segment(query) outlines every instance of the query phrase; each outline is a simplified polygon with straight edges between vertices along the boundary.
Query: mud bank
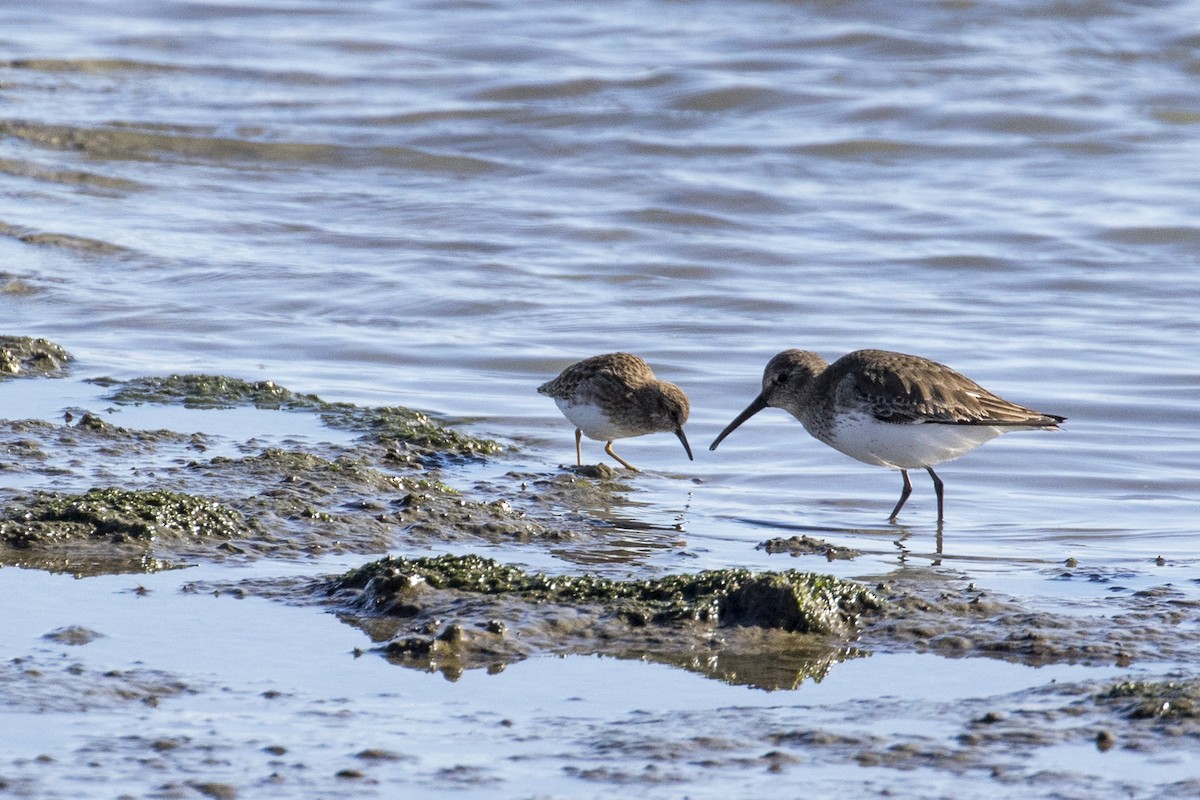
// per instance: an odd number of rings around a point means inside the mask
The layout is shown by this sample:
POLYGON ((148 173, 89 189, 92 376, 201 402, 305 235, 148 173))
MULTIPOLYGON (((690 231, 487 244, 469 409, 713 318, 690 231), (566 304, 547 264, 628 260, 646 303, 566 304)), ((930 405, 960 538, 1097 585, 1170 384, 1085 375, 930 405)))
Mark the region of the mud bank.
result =
MULTIPOLYGON (((36 492, 9 496, 0 524, 0 562, 87 574, 159 568, 203 560, 273 556, 295 558, 334 552, 385 552, 389 547, 433 541, 526 541, 559 535, 502 499, 472 500, 441 481, 439 468, 500 452, 500 444, 466 435, 416 411, 396 407, 364 408, 295 393, 268 381, 253 383, 225 377, 193 375, 137 379, 123 384, 105 378, 93 381, 111 390, 107 399, 118 404, 169 403, 188 408, 226 409, 241 406, 316 415, 329 428, 354 434, 347 443, 313 442, 301 447, 269 447, 251 440, 229 443, 212 434, 137 429, 115 425, 85 408, 66 413, 64 424, 35 420, 0 421, 0 472, 41 476, 53 484, 87 487, 78 491, 36 492), (238 450, 246 455, 203 457, 213 448, 238 450)), ((522 492, 522 482, 515 478, 511 491, 522 492)))
MULTIPOLYGON (((47 340, 13 336, 0 336, 0 380, 11 377, 60 377, 66 374, 68 364, 74 359, 64 348, 47 340)), ((13 280, 5 284, 10 287, 14 286, 13 280)), ((7 291, 21 291, 17 288, 11 288, 7 291)))
MULTIPOLYGON (((1054 610, 1034 607, 1029 601, 1007 596, 933 570, 914 569, 886 576, 874 588, 887 602, 884 613, 865 626, 860 645, 875 652, 930 652, 949 658, 985 657, 1034 666, 1069 664, 1128 666, 1145 662, 1188 663, 1200 658, 1200 601, 1170 584, 1108 597, 1104 602, 1054 610)), ((1075 575, 1064 573, 1059 580, 1090 580, 1085 569, 1075 575)))
POLYGON ((452 679, 471 667, 495 670, 532 655, 594 654, 672 664, 731 682, 770 688, 792 688, 807 678, 823 676, 831 664, 852 654, 848 644, 862 615, 877 614, 882 603, 861 585, 811 573, 722 570, 644 580, 617 581, 589 576, 552 576, 530 572, 476 556, 446 556, 420 559, 389 558, 363 566, 324 585, 342 619, 366 631, 389 659, 413 668, 441 672, 452 679))
POLYGON ((416 461, 422 457, 443 460, 496 454, 502 449, 496 441, 468 436, 449 426, 439 423, 423 412, 403 407, 360 407, 352 404, 328 402, 316 395, 293 392, 270 381, 251 382, 224 376, 186 374, 161 377, 153 376, 118 382, 107 379, 93 379, 96 384, 114 387, 108 398, 117 404, 132 405, 147 403, 180 405, 186 408, 213 409, 252 406, 256 408, 306 412, 318 415, 327 426, 360 434, 372 441, 395 448, 405 454, 403 459, 417 469, 425 466, 416 461))
POLYGON ((607 531, 608 524, 576 509, 621 507, 633 489, 610 470, 537 473, 513 471, 457 489, 443 480, 461 466, 502 458, 506 450, 496 441, 469 436, 423 413, 399 407, 365 408, 293 392, 270 381, 250 382, 222 376, 186 375, 117 382, 107 378, 88 381, 107 390, 105 397, 135 419, 140 404, 163 404, 220 414, 222 409, 247 408, 263 414, 309 414, 344 442, 286 440, 276 447, 252 439, 229 442, 217 433, 138 429, 108 422, 103 412, 79 409, 67 412, 63 424, 37 420, 0 421, 0 473, 35 476, 65 490, 9 495, 0 526, 0 563, 89 574, 157 569, 202 561, 271 557, 303 558, 335 553, 384 553, 390 549, 452 542, 543 543, 582 553, 607 531), (159 519, 164 492, 172 494, 172 519, 159 519), (136 520, 146 523, 139 535, 113 535, 136 520), (189 504, 209 510, 207 520, 182 509, 189 504), (212 450, 237 451, 237 455, 208 455, 212 450), (224 516, 219 525, 213 516, 218 508, 224 516))

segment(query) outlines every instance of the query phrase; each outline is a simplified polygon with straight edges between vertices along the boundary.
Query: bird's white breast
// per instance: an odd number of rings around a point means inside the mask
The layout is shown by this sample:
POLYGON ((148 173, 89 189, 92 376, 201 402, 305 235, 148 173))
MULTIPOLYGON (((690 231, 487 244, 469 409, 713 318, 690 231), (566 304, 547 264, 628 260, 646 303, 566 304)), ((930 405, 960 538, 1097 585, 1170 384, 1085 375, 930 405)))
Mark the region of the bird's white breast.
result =
POLYGON ((611 441, 628 435, 610 421, 598 405, 586 403, 572 403, 567 400, 556 398, 555 402, 560 410, 571 423, 590 439, 601 441, 611 441))
POLYGON ((911 469, 931 466, 959 457, 1005 432, 1006 428, 981 425, 961 425, 930 423, 895 423, 880 421, 871 414, 841 413, 826 436, 817 437, 842 453, 865 463, 897 469, 911 469))

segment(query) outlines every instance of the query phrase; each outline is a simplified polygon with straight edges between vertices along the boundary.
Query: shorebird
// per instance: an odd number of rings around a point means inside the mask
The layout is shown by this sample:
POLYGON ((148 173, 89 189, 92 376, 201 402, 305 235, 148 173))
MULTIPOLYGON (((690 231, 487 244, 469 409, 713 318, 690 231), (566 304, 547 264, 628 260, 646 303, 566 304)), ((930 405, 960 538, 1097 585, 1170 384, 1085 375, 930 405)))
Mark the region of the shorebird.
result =
POLYGON ((816 353, 791 348, 774 356, 764 370, 761 393, 713 440, 710 451, 741 424, 765 407, 783 408, 795 417, 813 437, 858 461, 899 470, 903 479, 902 493, 889 518, 893 523, 913 490, 907 470, 924 467, 932 479, 936 494, 939 526, 944 518, 943 482, 931 467, 958 457, 1000 435, 1015 430, 1055 429, 1066 417, 1038 412, 1002 399, 951 368, 922 357, 881 350, 859 350, 843 356, 830 365, 816 353))
POLYGON ((644 360, 631 354, 618 352, 590 357, 569 366, 556 378, 538 387, 538 392, 553 398, 565 417, 575 426, 577 464, 582 465, 581 436, 606 442, 604 451, 629 470, 637 472, 635 468, 612 450, 612 440, 658 432, 675 432, 691 460, 693 456, 683 428, 689 414, 689 402, 684 392, 675 385, 658 379, 644 360))

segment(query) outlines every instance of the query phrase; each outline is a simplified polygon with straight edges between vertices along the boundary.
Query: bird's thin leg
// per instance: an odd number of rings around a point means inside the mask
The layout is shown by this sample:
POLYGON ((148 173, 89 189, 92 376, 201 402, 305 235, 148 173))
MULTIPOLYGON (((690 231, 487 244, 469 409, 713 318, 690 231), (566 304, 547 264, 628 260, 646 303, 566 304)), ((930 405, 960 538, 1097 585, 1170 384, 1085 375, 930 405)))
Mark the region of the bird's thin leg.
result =
POLYGON ((926 467, 926 469, 932 479, 936 493, 938 514, 937 518, 939 526, 943 523, 944 499, 944 484, 931 467, 926 467))
POLYGON ((581 447, 582 430, 577 428, 575 432, 575 437, 577 456, 577 466, 582 466, 581 447))
POLYGON ((608 441, 605 446, 605 452, 621 464, 627 469, 634 472, 639 472, 639 470, 616 454, 612 448, 612 441, 608 441))
POLYGON ((903 480, 903 486, 901 495, 889 518, 889 522, 894 522, 898 514, 911 494, 913 489, 909 476, 908 471, 902 469, 901 472, 903 480))

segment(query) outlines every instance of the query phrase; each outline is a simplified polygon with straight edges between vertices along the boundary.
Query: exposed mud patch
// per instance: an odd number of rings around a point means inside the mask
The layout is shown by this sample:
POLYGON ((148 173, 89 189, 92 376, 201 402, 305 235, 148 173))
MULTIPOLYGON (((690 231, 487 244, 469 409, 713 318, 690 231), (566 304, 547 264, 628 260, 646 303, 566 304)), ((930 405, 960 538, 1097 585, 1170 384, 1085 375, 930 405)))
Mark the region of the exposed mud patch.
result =
POLYGON ((889 577, 875 589, 888 600, 885 613, 864 628, 862 644, 870 649, 885 652, 912 650, 950 657, 987 657, 1036 666, 1059 663, 1126 666, 1137 661, 1192 661, 1200 657, 1200 602, 1169 585, 1123 595, 1114 595, 1069 614, 1031 608, 1025 603, 930 570, 908 570, 889 577))
POLYGON ((101 385, 119 387, 109 399, 125 403, 162 402, 206 408, 247 407, 314 414, 326 423, 363 433, 359 439, 340 444, 285 439, 291 446, 265 446, 255 440, 230 443, 214 434, 135 429, 116 425, 85 409, 71 409, 64 425, 37 420, 0 421, 0 472, 43 477, 63 490, 50 494, 13 495, 0 536, 0 562, 83 574, 151 570, 203 560, 265 557, 301 558, 341 552, 382 553, 395 547, 460 541, 543 542, 585 550, 610 523, 575 509, 616 508, 628 503, 632 488, 611 477, 592 479, 570 473, 511 473, 458 490, 443 482, 438 468, 496 455, 499 445, 457 432, 420 413, 402 409, 374 409, 327 403, 314 395, 299 395, 272 383, 193 375, 118 384, 103 378, 101 385), (218 529, 214 519, 194 524, 194 536, 182 537, 148 511, 130 516, 129 509, 142 499, 120 492, 171 493, 176 504, 214 502, 238 517, 237 522, 218 529), (212 449, 246 455, 202 457, 212 449), (133 518, 155 527, 131 530, 133 518), (97 513, 89 520, 76 513, 85 507, 97 513))
POLYGON ((0 663, 0 701, 8 712, 65 713, 113 708, 133 704, 156 706, 160 700, 192 691, 191 687, 177 677, 163 672, 145 669, 97 671, 63 659, 27 656, 0 663))
POLYGON ((1102 706, 1112 707, 1128 719, 1140 720, 1149 719, 1185 726, 1191 736, 1200 735, 1200 680, 1191 679, 1178 681, 1127 681, 1113 686, 1096 697, 1096 702, 1102 706))
POLYGON ((174 463, 184 463, 209 448, 211 439, 203 434, 183 434, 165 430, 136 430, 113 425, 93 414, 85 412, 65 424, 56 424, 42 420, 0 420, 0 473, 32 473, 51 479, 85 475, 88 481, 110 481, 134 485, 143 484, 155 468, 174 463))
POLYGON ((102 488, 79 494, 37 492, 11 500, 0 519, 0 562, 88 574, 131 571, 155 571, 168 565, 155 552, 166 556, 193 551, 194 540, 221 540, 246 536, 256 527, 239 513, 210 499, 172 492, 102 488))
POLYGON ((268 448, 259 454, 239 459, 220 457, 190 464, 178 480, 193 487, 236 486, 248 494, 226 501, 260 526, 253 540, 229 545, 246 553, 288 555, 333 552, 380 552, 397 545, 466 540, 481 541, 528 541, 553 535, 548 529, 501 501, 471 500, 429 475, 398 474, 378 468, 367 450, 357 450, 364 455, 343 454, 331 459, 301 451, 268 448))
MULTIPOLYGON (((429 476, 391 473, 374 467, 370 458, 343 454, 331 459, 303 451, 268 448, 245 458, 218 457, 163 466, 125 480, 157 487, 142 489, 95 488, 82 492, 37 492, 12 497, 0 517, 0 562, 84 574, 153 570, 190 561, 273 556, 292 558, 335 552, 383 552, 394 546, 465 540, 518 542, 561 539, 553 529, 530 518, 504 500, 475 501, 429 476)), ((36 422, 19 425, 18 438, 4 448, 24 469, 44 468, 51 459, 41 447, 56 450, 70 444, 94 456, 99 441, 117 457, 154 449, 157 444, 179 445, 175 436, 107 427, 58 426, 36 422)))
POLYGON ((419 412, 397 408, 361 408, 294 393, 271 382, 191 375, 117 383, 103 378, 97 382, 117 389, 109 399, 126 403, 155 402, 206 408, 249 407, 311 413, 327 424, 363 434, 347 444, 294 441, 295 447, 265 447, 253 440, 230 445, 214 435, 139 430, 115 425, 82 408, 66 412, 64 425, 38 420, 0 421, 0 472, 43 476, 64 490, 12 496, 0 520, 0 562, 84 574, 152 570, 194 561, 271 556, 293 558, 336 552, 383 552, 398 545, 465 540, 498 542, 561 541, 588 527, 559 528, 553 511, 543 511, 539 522, 505 497, 524 493, 522 480, 501 481, 482 496, 469 497, 443 483, 434 468, 500 452, 497 443, 467 436, 419 412), (198 458, 214 447, 247 455, 198 458))
POLYGON ((224 376, 186 374, 161 377, 144 377, 121 383, 97 378, 98 383, 117 386, 108 398, 119 404, 157 403, 181 405, 188 408, 227 408, 243 406, 315 413, 330 427, 363 434, 373 440, 396 448, 407 455, 399 461, 424 458, 473 457, 497 453, 503 448, 496 442, 469 436, 434 420, 426 413, 402 407, 362 407, 347 403, 326 402, 316 395, 295 393, 270 381, 251 382, 224 376))
POLYGON ((81 495, 38 492, 9 504, 0 523, 0 540, 9 547, 26 548, 67 540, 100 539, 117 544, 179 538, 232 538, 241 535, 251 525, 239 513, 205 498, 164 491, 143 491, 106 488, 91 490, 81 495))
MULTIPOLYGON (((574 762, 569 768, 575 776, 604 786, 649 785, 666 776, 679 783, 694 783, 717 770, 742 775, 746 781, 763 780, 762 776, 802 769, 818 780, 825 770, 864 768, 853 773, 873 789, 855 796, 930 797, 929 771, 971 796, 1035 797, 1060 798, 1084 796, 1081 785, 1104 797, 1191 797, 1200 789, 1200 780, 1180 777, 1181 770, 1132 774, 1116 779, 1099 779, 1088 774, 1088 756, 1114 749, 1144 754, 1177 754, 1193 733, 1166 733, 1149 721, 1130 726, 1094 700, 1096 685, 1084 683, 1033 689, 996 699, 916 704, 892 698, 844 704, 840 709, 807 709, 802 717, 773 709, 737 708, 701 712, 641 713, 577 743, 568 758, 574 762), (915 717, 939 720, 938 732, 921 735, 896 730, 895 720, 915 717), (908 776, 925 774, 910 787, 908 776), (719 736, 697 732, 720 730, 719 736)), ((764 780, 760 794, 768 793, 770 784, 764 780)))
POLYGON ((796 572, 758 573, 745 570, 719 570, 647 580, 620 581, 590 576, 552 576, 530 572, 475 556, 446 556, 422 559, 386 558, 325 583, 343 618, 367 631, 389 658, 411 667, 440 671, 452 678, 471 668, 495 669, 534 654, 595 653, 660 661, 769 688, 793 687, 806 677, 823 675, 830 665, 854 654, 847 644, 862 615, 878 613, 880 601, 864 587, 827 576, 796 572), (754 661, 772 665, 765 669, 753 669, 754 661))
POLYGON ((838 560, 849 560, 861 555, 860 551, 850 548, 834 545, 826 541, 805 535, 801 536, 793 536, 787 539, 777 537, 759 544, 756 549, 763 550, 770 554, 786 553, 793 556, 808 555, 822 555, 829 561, 838 560))
POLYGON ((0 336, 0 380, 11 377, 61 377, 66 374, 67 365, 74 359, 64 348, 45 339, 38 339, 27 337, 0 336))

